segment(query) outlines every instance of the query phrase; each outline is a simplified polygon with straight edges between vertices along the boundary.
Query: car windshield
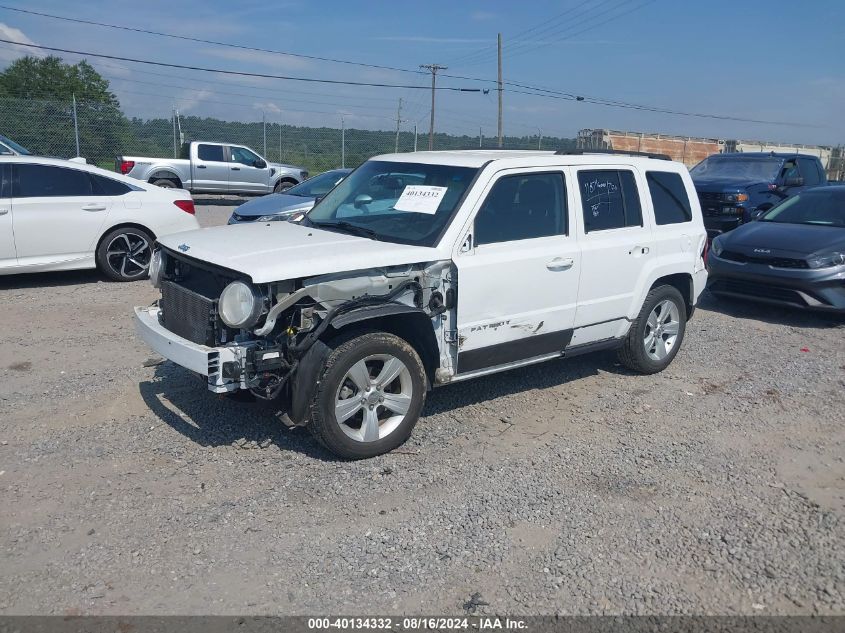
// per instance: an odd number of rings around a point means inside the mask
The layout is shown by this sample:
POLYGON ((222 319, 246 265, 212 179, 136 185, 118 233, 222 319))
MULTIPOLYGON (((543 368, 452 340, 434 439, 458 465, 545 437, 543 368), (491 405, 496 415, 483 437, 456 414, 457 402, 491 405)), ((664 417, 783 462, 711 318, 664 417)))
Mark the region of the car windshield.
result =
POLYGON ((845 227, 845 188, 820 188, 803 192, 788 199, 773 208, 759 219, 760 221, 796 224, 802 224, 845 227))
POLYGON ((16 143, 10 139, 0 134, 0 142, 7 146, 20 155, 31 155, 31 152, 22 146, 16 143))
POLYGON ((755 158, 751 157, 745 158, 711 156, 689 170, 694 179, 721 178, 750 180, 770 182, 774 180, 777 176, 782 160, 775 158, 755 158))
POLYGON ((348 172, 342 171, 329 171, 313 177, 285 191, 285 194, 306 197, 311 197, 315 198, 326 194, 339 182, 346 176, 348 172))
POLYGON ((379 161, 368 161, 349 175, 311 210, 307 217, 311 224, 354 234, 363 234, 379 240, 426 246, 433 246, 448 223, 452 215, 478 170, 474 168, 442 165, 379 161))

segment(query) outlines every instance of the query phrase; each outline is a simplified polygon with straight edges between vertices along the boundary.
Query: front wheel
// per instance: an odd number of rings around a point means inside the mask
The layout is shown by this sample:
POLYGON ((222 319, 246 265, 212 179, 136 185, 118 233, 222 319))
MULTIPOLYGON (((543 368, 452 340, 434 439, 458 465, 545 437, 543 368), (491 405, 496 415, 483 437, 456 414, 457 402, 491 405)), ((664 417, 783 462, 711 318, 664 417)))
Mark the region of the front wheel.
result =
POLYGON ((96 252, 96 260, 98 268, 111 279, 117 281, 133 281, 146 278, 148 274, 153 251, 154 237, 146 230, 134 227, 125 227, 116 229, 108 233, 102 240, 96 252))
POLYGON ((409 437, 419 418, 426 396, 425 372, 419 356, 410 344, 397 336, 382 332, 370 332, 353 336, 340 342, 329 355, 322 373, 311 407, 311 417, 309 428, 314 436, 331 451, 344 459, 364 459, 386 453, 403 444, 409 437))
POLYGON ((277 183, 274 188, 274 193, 281 193, 286 191, 296 185, 298 183, 291 181, 285 180, 277 183))
POLYGON ((620 362, 628 368, 643 374, 652 374, 663 370, 670 364, 678 352, 684 336, 687 318, 686 305, 681 293, 672 286, 663 285, 652 289, 648 294, 637 318, 632 324, 624 343, 619 352, 620 362))

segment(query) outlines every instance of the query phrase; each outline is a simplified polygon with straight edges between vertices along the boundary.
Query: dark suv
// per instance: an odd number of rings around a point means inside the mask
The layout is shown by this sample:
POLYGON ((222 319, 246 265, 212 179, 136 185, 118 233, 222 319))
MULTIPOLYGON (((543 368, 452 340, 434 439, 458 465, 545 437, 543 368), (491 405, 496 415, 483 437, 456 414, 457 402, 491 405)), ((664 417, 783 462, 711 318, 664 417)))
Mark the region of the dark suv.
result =
POLYGON ((711 238, 756 218, 783 200, 807 188, 827 184, 826 174, 819 158, 811 155, 791 153, 777 153, 748 152, 740 153, 713 154, 690 170, 699 198, 706 228, 711 238))

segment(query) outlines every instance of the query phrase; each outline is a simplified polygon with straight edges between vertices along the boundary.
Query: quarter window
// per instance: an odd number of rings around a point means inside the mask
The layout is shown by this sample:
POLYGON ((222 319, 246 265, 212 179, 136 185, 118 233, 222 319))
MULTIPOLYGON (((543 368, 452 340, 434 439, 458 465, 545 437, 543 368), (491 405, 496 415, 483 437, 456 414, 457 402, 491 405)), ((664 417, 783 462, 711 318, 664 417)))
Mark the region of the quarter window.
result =
POLYGON ((126 184, 110 178, 94 174, 91 174, 93 185, 93 190, 96 195, 115 196, 123 195, 133 190, 126 184))
POLYGON ((218 162, 225 162, 224 154, 222 145, 217 145, 199 144, 197 151, 198 159, 203 161, 218 162))
POLYGON ((18 164, 16 168, 17 174, 17 180, 13 193, 13 197, 48 197, 71 196, 92 196, 92 186, 90 176, 88 172, 61 167, 32 164, 18 164))
POLYGON ((561 173, 542 173, 501 177, 495 184, 485 200, 475 219, 475 241, 477 245, 512 241, 567 234, 567 213, 564 178, 561 173))
POLYGON ((692 220, 691 206, 683 180, 680 174, 671 172, 649 172, 645 173, 653 206, 657 225, 664 225, 688 222, 692 220))
POLYGON ((588 170, 578 172, 578 178, 584 218, 585 232, 636 226, 642 226, 641 206, 633 172, 625 170, 588 170))

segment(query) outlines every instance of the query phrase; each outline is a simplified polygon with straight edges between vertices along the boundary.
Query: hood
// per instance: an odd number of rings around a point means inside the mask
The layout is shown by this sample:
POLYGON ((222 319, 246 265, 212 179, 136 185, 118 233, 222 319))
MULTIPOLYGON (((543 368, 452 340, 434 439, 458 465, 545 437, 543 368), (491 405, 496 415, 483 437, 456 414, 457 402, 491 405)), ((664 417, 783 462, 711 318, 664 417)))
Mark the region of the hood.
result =
POLYGON ((437 249, 379 241, 285 222, 250 223, 202 229, 163 236, 159 241, 164 247, 187 256, 248 275, 256 283, 264 283, 380 267, 435 261, 443 258, 437 249))
POLYGON ((751 181, 741 178, 722 177, 718 178, 693 178, 693 182, 697 190, 701 192, 733 192, 760 185, 768 186, 768 182, 758 181, 751 181))
POLYGON ((824 226, 804 225, 757 221, 742 225, 726 234, 722 241, 723 248, 753 254, 753 248, 763 248, 772 250, 773 254, 782 253, 806 256, 815 253, 845 250, 845 228, 824 226))
POLYGON ((256 216, 271 215, 286 212, 301 211, 308 210, 314 206, 314 198, 293 195, 282 193, 270 194, 253 199, 241 205, 235 209, 235 213, 241 216, 258 217, 256 216))

